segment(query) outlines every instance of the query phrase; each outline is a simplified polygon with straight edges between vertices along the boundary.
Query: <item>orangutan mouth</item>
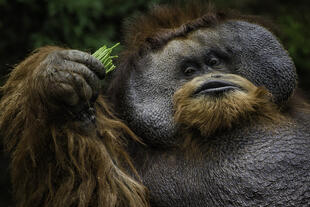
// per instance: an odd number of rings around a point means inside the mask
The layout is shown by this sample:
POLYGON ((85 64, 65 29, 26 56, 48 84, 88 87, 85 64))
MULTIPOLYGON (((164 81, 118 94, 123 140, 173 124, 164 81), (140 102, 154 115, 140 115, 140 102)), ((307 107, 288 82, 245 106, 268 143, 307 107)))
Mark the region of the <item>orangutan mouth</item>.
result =
POLYGON ((231 82, 220 80, 210 80, 212 81, 207 81, 205 82, 199 87, 195 90, 194 95, 220 95, 230 91, 237 90, 242 90, 242 88, 238 85, 235 84, 231 82))

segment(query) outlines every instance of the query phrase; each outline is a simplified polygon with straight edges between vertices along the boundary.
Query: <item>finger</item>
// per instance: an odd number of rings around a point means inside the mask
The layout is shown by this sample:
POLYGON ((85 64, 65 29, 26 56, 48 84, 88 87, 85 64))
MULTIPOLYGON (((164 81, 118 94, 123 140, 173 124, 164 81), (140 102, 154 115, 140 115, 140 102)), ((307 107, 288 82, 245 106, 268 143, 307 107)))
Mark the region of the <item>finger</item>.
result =
POLYGON ((57 100, 62 101, 66 104, 72 106, 74 106, 78 104, 80 99, 73 87, 70 84, 66 83, 58 83, 53 86, 55 90, 51 90, 51 96, 55 98, 57 100))
POLYGON ((80 63, 83 64, 89 68, 101 79, 103 79, 105 76, 105 70, 103 64, 97 59, 88 53, 77 50, 63 50, 58 53, 66 60, 67 60, 80 63))
POLYGON ((82 100, 88 101, 92 98, 93 94, 93 90, 92 89, 81 75, 74 72, 70 72, 73 78, 74 83, 75 81, 74 87, 77 93, 82 100))
POLYGON ((87 67, 83 64, 66 60, 64 60, 60 65, 55 68, 56 71, 52 73, 56 73, 55 77, 57 77, 58 81, 63 82, 67 80, 71 80, 70 74, 79 74, 87 83, 90 87, 92 89, 93 93, 99 91, 100 85, 100 81, 93 71, 92 71, 87 67))
MULTIPOLYGON (((72 86, 72 90, 78 95, 80 99, 86 101, 90 101, 97 98, 98 94, 98 92, 92 90, 92 89, 89 85, 81 75, 74 72, 66 71, 59 71, 57 76, 54 80, 54 85, 63 84, 67 84, 72 86)), ((65 99, 66 94, 62 94, 64 93, 64 90, 59 90, 59 88, 58 88, 60 95, 61 93, 64 99, 65 99)), ((66 90, 65 93, 67 93, 66 90)))

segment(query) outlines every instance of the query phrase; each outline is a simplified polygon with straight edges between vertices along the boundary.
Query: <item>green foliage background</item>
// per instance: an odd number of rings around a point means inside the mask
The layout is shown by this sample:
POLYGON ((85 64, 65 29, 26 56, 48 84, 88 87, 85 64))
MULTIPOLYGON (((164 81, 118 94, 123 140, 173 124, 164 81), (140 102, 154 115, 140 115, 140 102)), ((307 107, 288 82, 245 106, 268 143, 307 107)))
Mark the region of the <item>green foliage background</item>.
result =
MULTIPOLYGON (((26 57, 33 49, 46 45, 57 45, 89 51, 93 52, 104 44, 111 46, 115 43, 121 41, 122 33, 122 25, 125 18, 135 15, 136 13, 146 11, 153 3, 166 3, 168 0, 0 0, 0 77, 2 77, 0 84, 4 82, 6 75, 15 65, 26 57)), ((213 4, 218 8, 230 8, 239 10, 244 14, 260 15, 274 22, 280 39, 288 50, 295 62, 299 75, 299 79, 300 87, 304 89, 307 96, 310 90, 310 11, 310 5, 309 0, 212 0, 213 4)), ((0 166, 2 170, 0 174, 0 206, 10 206, 10 192, 8 175, 7 170, 7 159, 0 156, 0 166)))

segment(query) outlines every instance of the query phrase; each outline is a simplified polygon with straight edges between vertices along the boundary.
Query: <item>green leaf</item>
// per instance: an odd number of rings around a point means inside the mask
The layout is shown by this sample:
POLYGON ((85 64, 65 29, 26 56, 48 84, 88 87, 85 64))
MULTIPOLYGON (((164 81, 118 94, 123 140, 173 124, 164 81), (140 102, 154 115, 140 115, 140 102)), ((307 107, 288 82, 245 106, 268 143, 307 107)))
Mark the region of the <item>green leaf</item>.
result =
POLYGON ((116 43, 115 45, 108 49, 106 45, 104 45, 95 52, 92 55, 96 58, 101 61, 105 68, 106 72, 106 74, 110 72, 115 69, 116 66, 113 63, 112 59, 119 57, 117 56, 111 56, 112 50, 120 44, 121 43, 116 43))

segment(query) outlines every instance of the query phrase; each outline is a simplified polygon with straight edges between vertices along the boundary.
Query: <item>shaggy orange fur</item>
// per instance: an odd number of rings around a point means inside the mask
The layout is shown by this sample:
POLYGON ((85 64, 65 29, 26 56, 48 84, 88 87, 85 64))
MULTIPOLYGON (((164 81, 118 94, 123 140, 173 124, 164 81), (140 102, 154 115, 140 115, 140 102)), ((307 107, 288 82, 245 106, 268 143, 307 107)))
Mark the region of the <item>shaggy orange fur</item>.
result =
POLYGON ((0 103, 0 129, 6 145, 12 156, 11 171, 13 186, 18 206, 22 207, 51 206, 55 207, 72 206, 84 207, 89 206, 113 207, 118 206, 144 207, 148 205, 146 188, 131 176, 138 177, 124 148, 124 143, 122 138, 125 134, 136 138, 130 129, 114 116, 101 96, 95 104, 96 112, 96 125, 91 132, 85 133, 79 129, 79 123, 70 122, 64 117, 65 111, 56 111, 56 105, 46 98, 43 81, 38 80, 38 65, 52 51, 62 49, 57 47, 45 47, 38 50, 15 68, 12 72, 7 82, 1 89, 3 96, 0 103), (54 116, 50 117, 51 113, 55 108, 54 116))
POLYGON ((221 74, 221 79, 236 84, 245 90, 236 90, 228 92, 220 96, 215 97, 206 95, 193 96, 194 91, 206 81, 213 80, 215 79, 211 77, 215 74, 208 74, 194 79, 183 86, 175 93, 174 98, 175 113, 174 118, 176 123, 183 124, 186 129, 193 127, 199 129, 203 135, 208 136, 220 129, 227 129, 231 128, 241 121, 250 121, 255 120, 255 123, 266 123, 269 121, 278 121, 283 119, 283 118, 276 106, 271 100, 271 96, 266 89, 254 85, 249 81, 237 75, 227 74, 221 74))

